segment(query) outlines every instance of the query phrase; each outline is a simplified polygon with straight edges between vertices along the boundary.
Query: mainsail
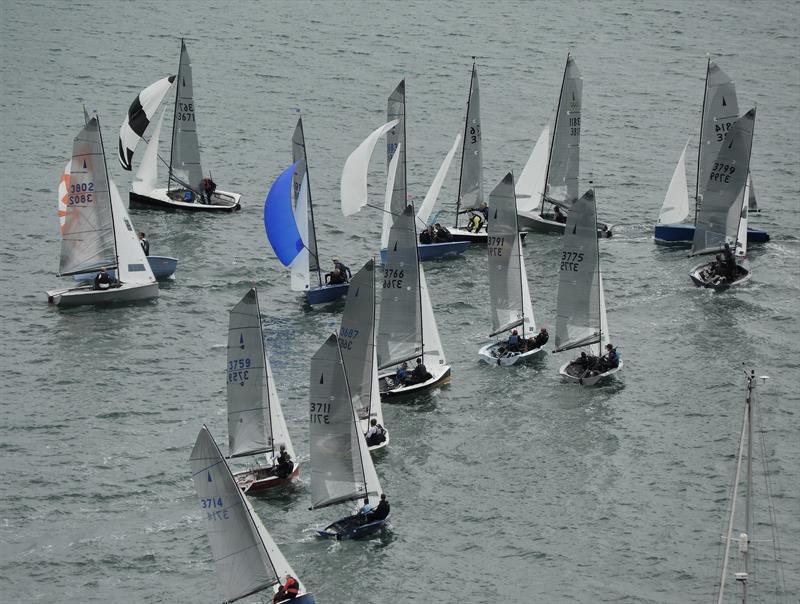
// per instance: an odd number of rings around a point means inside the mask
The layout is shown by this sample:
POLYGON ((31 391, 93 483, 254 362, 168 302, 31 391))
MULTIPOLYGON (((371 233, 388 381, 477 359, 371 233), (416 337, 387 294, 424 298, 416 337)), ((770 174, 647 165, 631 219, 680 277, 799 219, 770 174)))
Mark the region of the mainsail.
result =
POLYGON ((527 278, 522 273, 522 259, 515 198, 513 174, 508 173, 489 195, 490 212, 487 228, 487 247, 488 255, 492 336, 521 325, 525 328, 530 326, 533 319, 532 314, 526 316, 525 310, 530 309, 530 298, 525 309, 522 280, 527 278))
POLYGON ((303 170, 297 170, 293 176, 292 185, 292 192, 296 209, 302 200, 301 193, 303 189, 303 182, 305 179, 306 230, 307 235, 304 239, 308 254, 308 271, 317 273, 318 285, 322 286, 322 277, 319 262, 310 183, 310 179, 307 159, 302 118, 298 119, 292 138, 292 154, 294 163, 302 161, 303 170))
POLYGON ((310 431, 312 508, 318 508, 379 493, 380 485, 353 407, 343 361, 336 334, 332 334, 311 359, 310 380, 310 431))
POLYGON ((68 196, 62 226, 62 242, 59 275, 68 275, 95 271, 104 266, 108 268, 115 267, 117 263, 117 253, 114 234, 114 224, 105 156, 98 118, 94 116, 84 126, 74 140, 72 158, 69 169, 68 196))
POLYGON ((545 201, 570 209, 578 195, 582 94, 582 78, 573 58, 568 54, 552 135, 546 181, 545 194, 542 200, 542 210, 545 201))
POLYGON ((376 369, 375 334, 375 261, 370 259, 351 280, 345 307, 342 317, 339 335, 340 346, 354 407, 360 415, 368 416, 373 414, 373 408, 380 408, 380 402, 376 369))
POLYGON ((378 337, 378 363, 381 368, 387 367, 422 354, 422 329, 420 300, 419 267, 417 255, 415 220, 412 206, 408 206, 396 217, 390 232, 387 250, 387 260, 384 266, 378 337))
POLYGON ((216 443, 207 428, 203 426, 199 433, 190 457, 192 475, 200 507, 206 518, 206 525, 219 584, 228 602, 232 602, 276 585, 282 577, 288 574, 297 577, 277 547, 264 526, 242 494, 231 473, 216 443))
POLYGON ((195 107, 193 93, 192 73, 190 59, 184 42, 182 39, 179 68, 177 78, 177 87, 173 127, 172 146, 170 164, 170 190, 172 187, 172 181, 176 182, 177 189, 187 187, 195 191, 201 190, 201 182, 203 178, 196 127, 195 107))
POLYGON ((273 385, 267 381, 266 361, 256 288, 251 288, 230 312, 227 351, 227 388, 229 455, 233 457, 252 455, 273 450, 275 446, 270 410, 272 396, 277 397, 273 385))
POLYGON ((143 139, 145 131, 153 119, 160 104, 175 80, 175 76, 168 76, 157 81, 140 92, 131 105, 120 129, 118 151, 118 159, 124 169, 130 171, 132 167, 132 160, 134 152, 139 140, 143 139))
POLYGON ((402 213, 407 204, 406 157, 405 100, 405 80, 402 80, 388 98, 387 107, 387 122, 397 120, 397 125, 387 132, 387 171, 395 151, 400 152, 391 200, 391 213, 395 217, 402 213))
POLYGON ((713 253, 722 249, 725 243, 732 244, 736 241, 742 207, 747 204, 745 185, 747 181, 754 123, 756 112, 755 108, 737 120, 732 128, 724 138, 725 142, 712 165, 705 187, 703 202, 698 211, 691 255, 713 253))
POLYGON ((480 102, 479 85, 476 64, 473 63, 462 150, 461 166, 456 213, 456 228, 458 224, 458 213, 462 206, 466 208, 478 208, 484 200, 482 166, 482 149, 480 115, 480 102))
POLYGON ((596 204, 593 190, 589 190, 574 204, 568 216, 562 243, 557 300, 557 308, 555 346, 557 351, 593 344, 600 341, 601 321, 601 304, 598 239, 596 233, 596 204))

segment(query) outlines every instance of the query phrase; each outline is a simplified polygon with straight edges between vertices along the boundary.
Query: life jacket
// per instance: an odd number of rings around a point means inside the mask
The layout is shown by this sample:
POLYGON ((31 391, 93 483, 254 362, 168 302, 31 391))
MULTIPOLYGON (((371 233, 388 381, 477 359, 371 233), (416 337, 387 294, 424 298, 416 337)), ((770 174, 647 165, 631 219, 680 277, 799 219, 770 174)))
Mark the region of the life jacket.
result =
POLYGON ((284 585, 284 590, 287 595, 291 597, 296 597, 299 593, 299 583, 293 577, 289 576, 286 581, 284 585))
POLYGON ((473 214, 469 221, 470 225, 470 230, 477 233, 479 230, 484 220, 477 214, 473 214))

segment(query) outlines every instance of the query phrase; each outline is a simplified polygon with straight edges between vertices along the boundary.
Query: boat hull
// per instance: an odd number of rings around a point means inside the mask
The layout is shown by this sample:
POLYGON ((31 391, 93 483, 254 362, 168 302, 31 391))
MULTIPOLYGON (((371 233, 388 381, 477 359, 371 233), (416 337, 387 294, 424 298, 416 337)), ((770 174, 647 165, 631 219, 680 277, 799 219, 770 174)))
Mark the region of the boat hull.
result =
POLYGON ((158 297, 159 293, 158 283, 150 283, 146 284, 124 284, 118 287, 102 290, 96 290, 90 285, 84 285, 72 288, 47 292, 48 302, 60 307, 66 307, 88 305, 122 303, 139 301, 158 297))
MULTIPOLYGON (((656 224, 654 228, 654 239, 655 243, 660 245, 691 246, 694 237, 695 224, 680 224, 656 224)), ((752 228, 747 228, 747 240, 748 244, 766 243, 770 240, 770 236, 766 231, 752 228)))
MULTIPOLYGON (((470 243, 469 241, 450 241, 452 242, 425 244, 418 244, 417 247, 420 261, 425 261, 446 256, 461 254, 467 249, 470 243)), ((386 263, 388 250, 382 249, 380 253, 382 264, 386 263)))
POLYGON ((330 303, 340 299, 346 297, 349 287, 349 283, 343 283, 341 284, 327 285, 319 286, 311 288, 306 291, 306 298, 309 305, 330 303))
MULTIPOLYGON (((178 260, 175 258, 159 256, 148 256, 147 258, 152 272, 157 280, 165 280, 173 276, 177 266, 178 260)), ((74 276, 74 280, 80 282, 93 281, 98 272, 91 273, 81 273, 74 276)), ((113 269, 108 271, 112 279, 116 279, 116 270, 113 269)))
POLYGON ((614 368, 602 373, 582 377, 568 373, 568 367, 572 364, 572 360, 562 365, 558 373, 567 380, 567 381, 585 386, 592 386, 603 380, 607 379, 621 371, 624 365, 623 361, 620 361, 618 367, 614 368))
POLYGON ((234 479, 244 494, 249 495, 256 495, 275 488, 285 486, 299 477, 300 464, 298 462, 289 476, 282 478, 272 475, 263 476, 263 471, 269 470, 265 468, 250 469, 234 473, 234 479))
MULTIPOLYGON (((368 450, 372 452, 377 451, 383 450, 388 446, 390 439, 390 435, 388 429, 385 432, 385 440, 379 444, 368 446, 368 450)), ((366 435, 366 433, 369 429, 369 418, 359 418, 359 424, 363 433, 366 435)))
POLYGON ((286 602, 290 604, 315 604, 315 599, 313 595, 306 593, 307 594, 298 595, 296 598, 288 600, 284 600, 281 602, 286 602))
MULTIPOLYGON (((476 233, 463 229, 454 227, 449 229, 454 241, 466 241, 472 244, 482 245, 486 245, 488 236, 486 230, 483 229, 476 233)), ((527 235, 527 231, 520 231, 520 237, 524 240, 527 235)))
POLYGON ((726 291, 732 287, 741 285, 749 281, 751 277, 751 273, 748 267, 737 263, 737 278, 732 282, 721 281, 709 278, 708 274, 708 270, 713 263, 704 263, 694 267, 689 274, 695 286, 711 289, 715 291, 726 291))
POLYGON ((508 367, 520 362, 531 360, 537 356, 547 352, 541 347, 523 352, 511 352, 507 351, 500 353, 499 349, 505 346, 505 342, 496 342, 485 345, 478 352, 479 359, 487 364, 508 367))
POLYGON ((211 212, 232 212, 241 210, 240 202, 241 194, 217 190, 213 197, 219 202, 211 204, 196 202, 188 202, 172 199, 168 194, 166 189, 156 189, 146 194, 130 191, 130 208, 152 208, 170 211, 211 212))
POLYGON ((399 385, 395 383, 394 378, 395 372, 389 372, 379 375, 379 387, 381 400, 413 395, 425 390, 443 385, 449 383, 451 370, 449 364, 439 368, 438 374, 434 374, 430 379, 424 382, 408 385, 399 385))
POLYGON ((358 522, 358 516, 349 516, 336 521, 324 529, 316 531, 320 537, 339 540, 356 539, 368 536, 380 530, 385 526, 387 519, 378 520, 366 523, 362 523, 358 522))
MULTIPOLYGON (((547 218, 536 211, 529 212, 521 210, 518 214, 518 225, 521 230, 538 232, 564 234, 566 224, 559 222, 547 218)), ((597 221, 597 228, 598 238, 610 238, 613 234, 613 226, 597 221)))

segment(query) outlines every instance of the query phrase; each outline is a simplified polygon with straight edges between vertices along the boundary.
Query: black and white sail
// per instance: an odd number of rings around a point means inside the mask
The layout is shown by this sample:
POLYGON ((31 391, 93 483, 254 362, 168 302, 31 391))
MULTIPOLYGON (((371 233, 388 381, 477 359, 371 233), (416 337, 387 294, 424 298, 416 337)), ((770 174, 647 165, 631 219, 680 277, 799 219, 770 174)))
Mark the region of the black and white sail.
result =
POLYGON ((310 378, 310 431, 312 508, 318 508, 368 496, 377 496, 380 492, 380 486, 352 400, 337 335, 332 333, 311 359, 310 378))
POLYGON ((712 164, 705 183, 703 201, 698 210, 691 255, 697 255, 717 252, 723 249, 725 243, 736 244, 743 205, 747 207, 746 186, 748 180, 749 166, 754 124, 756 112, 755 107, 738 119, 727 133, 719 153, 712 164))
POLYGON ((130 106, 119 132, 118 160, 124 169, 130 171, 132 167, 132 160, 134 152, 139 140, 143 139, 146 130, 154 118, 159 106, 174 82, 176 76, 171 75, 161 79, 141 91, 130 106))

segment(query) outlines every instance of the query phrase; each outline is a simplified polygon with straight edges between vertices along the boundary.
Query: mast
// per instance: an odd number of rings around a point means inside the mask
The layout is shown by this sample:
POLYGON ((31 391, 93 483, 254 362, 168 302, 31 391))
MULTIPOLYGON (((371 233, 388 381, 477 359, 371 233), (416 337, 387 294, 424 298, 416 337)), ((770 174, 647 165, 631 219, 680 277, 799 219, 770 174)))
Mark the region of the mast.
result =
POLYGON ((316 256, 316 270, 318 278, 318 283, 321 288, 322 282, 321 272, 314 219, 310 179, 310 172, 308 164, 303 125, 301 116, 298 120, 302 141, 303 153, 305 161, 305 169, 307 184, 308 206, 309 214, 310 218, 311 236, 314 242, 314 248, 316 256))
MULTIPOLYGON (((599 237, 597 237, 595 242, 597 253, 597 272, 598 294, 598 316, 599 320, 598 329, 598 344, 599 356, 603 355, 603 335, 602 331, 603 325, 603 293, 601 292, 602 284, 599 245, 599 237)), ((590 181, 589 185, 592 185, 592 195, 594 202, 594 228, 596 233, 597 227, 596 198, 594 194, 594 186, 592 181, 590 181)))
POLYGON ((175 124, 177 112, 179 91, 181 83, 181 67, 182 61, 181 61, 184 45, 184 39, 181 37, 181 51, 179 57, 179 67, 177 72, 176 81, 177 79, 173 115, 173 119, 172 134, 170 144, 170 160, 168 170, 167 195, 169 193, 169 189, 172 178, 172 172, 175 135, 175 130, 176 124, 175 124))
POLYGON ((261 321, 257 290, 253 287, 255 296, 256 316, 258 324, 259 342, 259 348, 261 355, 263 364, 263 368, 266 384, 266 395, 269 417, 269 442, 271 450, 274 456, 275 446, 274 430, 272 414, 272 401, 270 395, 270 377, 267 368, 267 360, 263 342, 263 331, 261 321))
POLYGON ((755 402, 754 390, 756 385, 755 380, 755 373, 752 369, 748 381, 748 392, 746 401, 747 427, 747 460, 745 504, 745 534, 740 537, 739 549, 742 553, 745 577, 740 581, 742 585, 742 604, 746 604, 748 592, 748 582, 750 570, 749 549, 752 533, 752 508, 751 504, 752 488, 752 441, 753 435, 752 426, 753 406, 755 402))
MULTIPOLYGON (((119 267, 118 248, 114 217, 113 204, 111 201, 111 182, 108 174, 105 153, 100 124, 99 116, 95 113, 94 117, 97 121, 98 131, 98 135, 100 139, 103 161, 103 167, 108 185, 109 204, 110 208, 112 229, 114 245, 115 266, 119 267)), ((118 270, 118 281, 120 275, 118 270)))
POLYGON ((699 206, 701 202, 699 192, 700 170, 700 159, 703 142, 703 132, 704 118, 708 88, 708 80, 710 68, 710 56, 707 61, 707 71, 705 83, 703 101, 701 115, 701 122, 700 135, 698 145, 698 152, 696 182, 696 193, 695 197, 696 201, 695 208, 695 216, 694 221, 696 224, 699 206))
POLYGON ((569 60, 571 55, 568 53, 562 78, 562 85, 560 90, 558 103, 556 107, 556 114, 551 135, 547 166, 545 174, 544 186, 540 208, 540 214, 543 214, 545 199, 547 196, 547 191, 551 160, 553 151, 553 147, 558 124, 560 107, 561 105, 569 60))
POLYGON ((464 133, 462 144, 461 169, 459 173, 459 181, 457 193, 456 217, 455 228, 459 228, 459 212, 461 204, 461 190, 464 155, 466 151, 467 140, 469 125, 469 119, 472 91, 476 68, 476 57, 473 55, 473 64, 471 76, 465 120, 464 133))
MULTIPOLYGON (((525 272, 524 261, 522 251, 522 244, 519 232, 516 198, 516 192, 514 187, 512 187, 512 193, 514 201, 514 230, 518 252, 520 299, 521 302, 522 320, 521 326, 523 339, 525 339, 525 289, 522 281, 528 278, 525 272)), ((512 183, 514 183, 513 170, 512 173, 512 183)))

